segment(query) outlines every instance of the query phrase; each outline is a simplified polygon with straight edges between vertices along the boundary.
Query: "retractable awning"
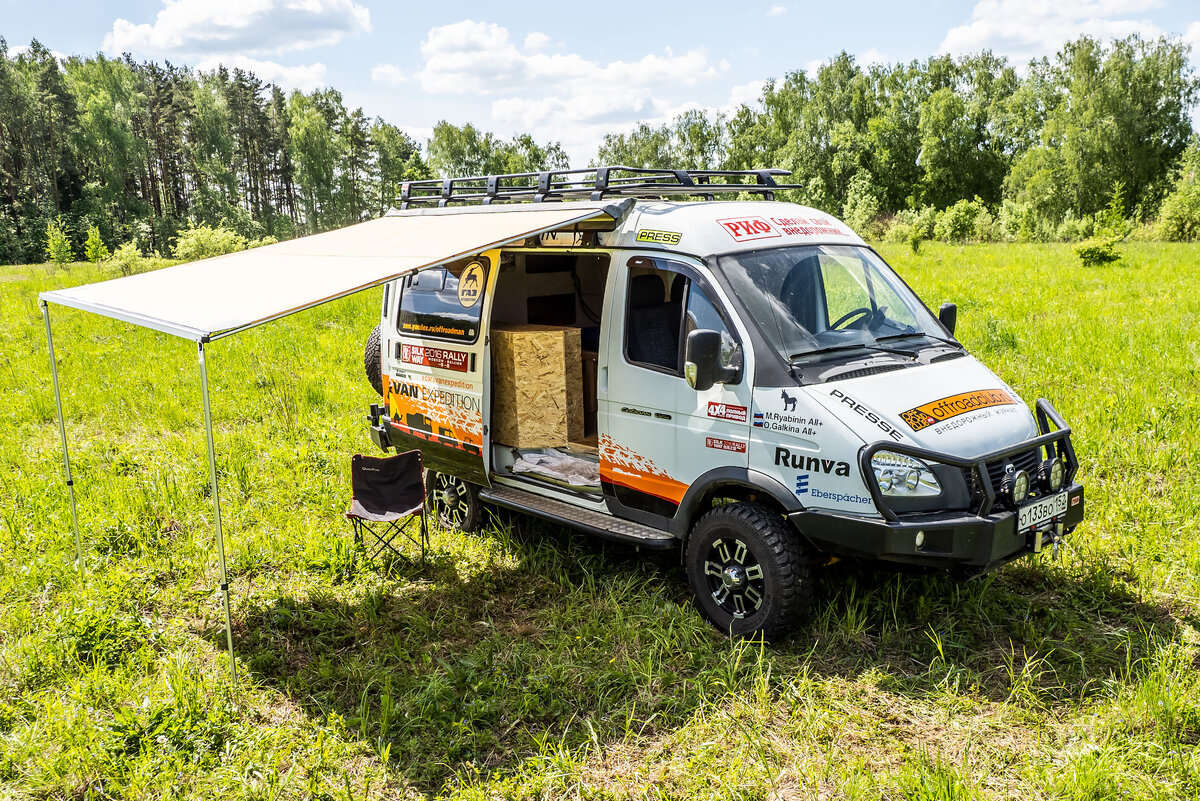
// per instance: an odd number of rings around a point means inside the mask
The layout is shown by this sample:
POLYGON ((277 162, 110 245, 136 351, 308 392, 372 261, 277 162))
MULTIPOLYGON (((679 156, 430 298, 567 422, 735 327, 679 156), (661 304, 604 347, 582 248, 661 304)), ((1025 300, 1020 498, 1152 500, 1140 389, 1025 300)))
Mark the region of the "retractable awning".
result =
POLYGON ((633 199, 418 209, 391 213, 381 218, 333 231, 109 281, 40 293, 42 301, 89 311, 196 341, 210 341, 379 285, 407 273, 537 235, 585 223, 617 223, 631 208, 633 199))
POLYGON ((64 465, 79 568, 82 573, 84 562, 68 443, 48 303, 52 303, 115 318, 194 341, 197 349, 209 470, 231 679, 236 680, 228 581, 205 352, 206 343, 378 285, 421 268, 435 266, 544 233, 578 226, 585 230, 611 230, 625 217, 635 201, 626 200, 541 203, 419 209, 391 212, 381 218, 342 229, 118 279, 41 293, 64 465))

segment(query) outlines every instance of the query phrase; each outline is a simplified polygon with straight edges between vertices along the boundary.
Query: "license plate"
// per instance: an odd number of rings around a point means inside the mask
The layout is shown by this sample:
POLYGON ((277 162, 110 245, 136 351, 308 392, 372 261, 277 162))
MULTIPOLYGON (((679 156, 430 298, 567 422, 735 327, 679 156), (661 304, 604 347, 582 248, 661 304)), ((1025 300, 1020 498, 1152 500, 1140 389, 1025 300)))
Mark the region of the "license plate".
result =
POLYGON ((1035 500, 1020 508, 1018 514, 1018 531, 1023 533, 1035 529, 1051 520, 1052 518, 1060 516, 1066 512, 1068 503, 1068 491, 1063 491, 1056 494, 1035 500))

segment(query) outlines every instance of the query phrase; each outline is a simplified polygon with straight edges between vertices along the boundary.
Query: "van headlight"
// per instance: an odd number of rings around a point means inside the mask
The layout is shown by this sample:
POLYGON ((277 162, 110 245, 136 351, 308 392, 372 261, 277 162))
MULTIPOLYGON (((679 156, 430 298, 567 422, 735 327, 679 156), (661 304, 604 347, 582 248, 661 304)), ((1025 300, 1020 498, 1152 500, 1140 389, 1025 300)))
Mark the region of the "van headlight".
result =
POLYGON ((940 495, 942 490, 940 485, 930 466, 916 458, 888 451, 879 451, 872 457, 871 464, 875 477, 884 496, 895 497, 930 497, 940 495))

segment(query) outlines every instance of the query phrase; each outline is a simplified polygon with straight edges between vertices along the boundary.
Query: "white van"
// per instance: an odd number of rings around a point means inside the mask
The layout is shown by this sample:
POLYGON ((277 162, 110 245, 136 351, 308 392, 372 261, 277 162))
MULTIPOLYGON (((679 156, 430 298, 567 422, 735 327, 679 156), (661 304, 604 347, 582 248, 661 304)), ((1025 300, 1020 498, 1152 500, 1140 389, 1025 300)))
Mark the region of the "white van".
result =
POLYGON ((514 510, 646 548, 680 548, 698 607, 723 632, 774 637, 794 627, 810 606, 813 569, 837 556, 948 570, 965 579, 1057 543, 1083 519, 1083 492, 1068 427, 1045 399, 1031 412, 1017 393, 954 340, 955 306, 945 303, 936 317, 874 250, 844 224, 821 211, 774 200, 776 172, 647 171, 616 168, 423 182, 405 185, 400 206, 475 216, 480 225, 520 201, 567 204, 617 198, 617 212, 466 255, 395 281, 385 287, 381 322, 367 343, 366 370, 384 401, 371 407, 371 437, 382 449, 421 449, 441 523, 468 530, 479 524, 483 503, 514 510), (734 192, 757 199, 717 201, 715 195, 734 192))

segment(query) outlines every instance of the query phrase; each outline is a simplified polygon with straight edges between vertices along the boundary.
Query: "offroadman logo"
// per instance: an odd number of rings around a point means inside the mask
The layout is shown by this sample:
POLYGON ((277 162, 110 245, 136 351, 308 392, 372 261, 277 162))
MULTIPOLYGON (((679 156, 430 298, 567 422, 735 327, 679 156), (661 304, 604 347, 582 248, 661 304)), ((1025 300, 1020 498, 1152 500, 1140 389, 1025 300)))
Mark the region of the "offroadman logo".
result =
POLYGON ((992 389, 967 392, 930 402, 901 413, 900 416, 915 432, 965 413, 989 407, 1016 404, 1016 400, 1004 390, 992 389))
POLYGON ((734 240, 739 242, 781 237, 783 235, 765 219, 761 217, 751 217, 747 218, 729 218, 716 221, 725 228, 734 240))
POLYGON ((715 402, 709 402, 707 406, 707 416, 713 418, 728 420, 743 423, 747 421, 747 407, 737 405, 715 402))

